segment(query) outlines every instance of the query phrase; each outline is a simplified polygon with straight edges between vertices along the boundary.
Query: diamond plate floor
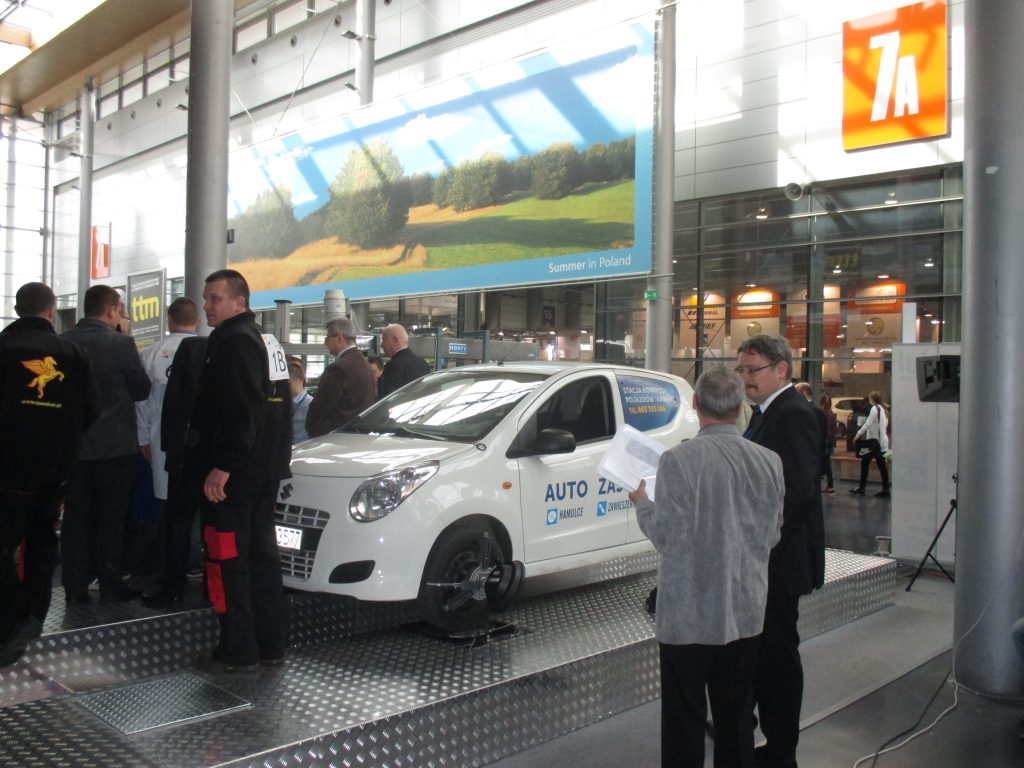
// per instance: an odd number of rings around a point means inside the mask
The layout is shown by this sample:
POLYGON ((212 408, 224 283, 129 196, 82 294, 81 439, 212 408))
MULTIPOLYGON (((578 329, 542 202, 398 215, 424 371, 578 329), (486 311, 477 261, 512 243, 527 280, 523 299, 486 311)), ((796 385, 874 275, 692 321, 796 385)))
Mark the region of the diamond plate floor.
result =
MULTIPOLYGON (((657 663, 652 622, 642 603, 654 580, 651 571, 627 574, 636 564, 614 564, 613 580, 560 592, 537 591, 515 603, 506 616, 521 632, 478 646, 452 644, 397 625, 413 616, 409 607, 358 606, 308 595, 292 596, 293 645, 286 666, 243 675, 207 676, 229 694, 253 703, 253 707, 218 716, 125 735, 87 713, 76 700, 99 691, 115 691, 115 698, 138 681, 188 670, 194 654, 213 646, 216 622, 207 610, 133 618, 103 626, 47 634, 33 645, 25 660, 0 674, 0 765, 137 766, 295 765, 468 766, 487 763, 657 697, 657 663)), ((801 630, 806 638, 891 603, 895 582, 894 561, 829 551, 826 585, 805 607, 801 630)))

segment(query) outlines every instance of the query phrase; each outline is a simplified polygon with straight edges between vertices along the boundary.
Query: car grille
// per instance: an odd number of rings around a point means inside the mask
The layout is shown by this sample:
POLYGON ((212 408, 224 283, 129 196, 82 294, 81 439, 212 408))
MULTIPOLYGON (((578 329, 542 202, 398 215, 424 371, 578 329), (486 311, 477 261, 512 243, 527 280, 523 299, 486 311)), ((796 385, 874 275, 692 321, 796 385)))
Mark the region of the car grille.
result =
POLYGON ((278 502, 275 506, 275 518, 277 523, 283 525, 307 527, 321 529, 325 528, 330 518, 330 513, 326 511, 278 502))
POLYGON ((279 549, 279 557, 283 576, 290 577, 304 581, 309 579, 312 571, 316 552, 310 550, 288 551, 279 549))
MULTIPOLYGON (((324 510, 277 502, 275 506, 275 522, 281 525, 294 526, 323 530, 329 522, 330 513, 324 510)), ((278 549, 283 575, 304 581, 310 579, 316 554, 316 548, 296 551, 278 549)))

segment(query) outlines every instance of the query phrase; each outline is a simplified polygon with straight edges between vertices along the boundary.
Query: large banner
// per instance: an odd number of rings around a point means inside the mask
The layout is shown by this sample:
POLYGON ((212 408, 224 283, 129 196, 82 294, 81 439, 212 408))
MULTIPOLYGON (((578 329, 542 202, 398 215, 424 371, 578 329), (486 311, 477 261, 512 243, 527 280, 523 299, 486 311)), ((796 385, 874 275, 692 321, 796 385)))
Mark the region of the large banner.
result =
POLYGON ((127 296, 126 303, 129 314, 131 333, 140 352, 163 337, 166 324, 165 302, 166 288, 166 269, 130 274, 127 279, 127 296))
POLYGON ((320 303, 326 289, 341 289, 350 300, 596 279, 649 272, 651 264, 652 127, 654 110, 653 31, 650 21, 620 27, 447 82, 231 153, 228 263, 246 275, 253 290, 253 307, 271 306, 277 298, 303 303, 320 303))

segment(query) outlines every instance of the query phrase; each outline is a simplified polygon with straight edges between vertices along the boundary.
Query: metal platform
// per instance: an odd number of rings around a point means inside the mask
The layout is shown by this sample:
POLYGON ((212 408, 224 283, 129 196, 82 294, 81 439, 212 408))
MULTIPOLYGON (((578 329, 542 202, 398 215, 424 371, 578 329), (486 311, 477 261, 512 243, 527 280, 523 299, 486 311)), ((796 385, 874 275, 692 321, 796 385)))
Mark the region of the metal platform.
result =
MULTIPOLYGON (((86 616, 48 616, 46 633, 16 666, 0 670, 0 766, 479 766, 658 697, 657 655, 652 622, 642 603, 654 581, 652 555, 602 565, 595 571, 528 582, 529 590, 504 616, 518 631, 477 644, 439 639, 403 623, 417 618, 411 606, 355 605, 348 601, 301 594, 292 595, 292 645, 286 665, 254 673, 197 677, 191 670, 192 657, 214 644, 217 625, 207 608, 160 615, 135 605, 91 608, 95 622, 118 618, 96 626, 77 626, 86 616), (121 718, 113 725, 95 715, 97 697, 121 718), (573 586, 573 579, 614 578, 586 586, 573 586), (239 708, 213 716, 223 704, 239 708), (134 734, 114 726, 128 722, 134 734)), ((828 551, 825 587, 801 602, 801 634, 805 639, 893 603, 897 567, 894 560, 828 551)), ((64 602, 55 595, 55 612, 60 613, 64 602)))

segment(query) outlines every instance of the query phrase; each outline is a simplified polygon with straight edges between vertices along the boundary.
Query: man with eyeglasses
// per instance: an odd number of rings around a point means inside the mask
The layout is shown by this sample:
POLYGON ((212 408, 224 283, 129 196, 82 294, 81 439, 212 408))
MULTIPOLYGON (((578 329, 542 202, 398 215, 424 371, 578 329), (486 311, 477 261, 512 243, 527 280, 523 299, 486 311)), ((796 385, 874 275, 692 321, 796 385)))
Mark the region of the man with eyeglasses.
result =
POLYGON ((317 437, 345 425, 374 402, 376 395, 376 379, 369 364, 356 345, 357 329, 353 321, 345 317, 332 319, 327 325, 325 343, 335 359, 322 373, 315 396, 309 406, 306 421, 306 427, 309 437, 317 437))
POLYGON ((803 685, 803 675, 797 627, 800 597, 823 585, 824 578, 824 530, 819 485, 819 448, 822 438, 813 405, 792 387, 792 355, 786 338, 760 334, 745 340, 739 348, 737 373, 742 376, 746 396, 756 405, 744 436, 778 454, 782 461, 785 484, 782 535, 770 556, 767 606, 755 677, 754 698, 766 744, 755 751, 756 766, 795 768, 803 685))

